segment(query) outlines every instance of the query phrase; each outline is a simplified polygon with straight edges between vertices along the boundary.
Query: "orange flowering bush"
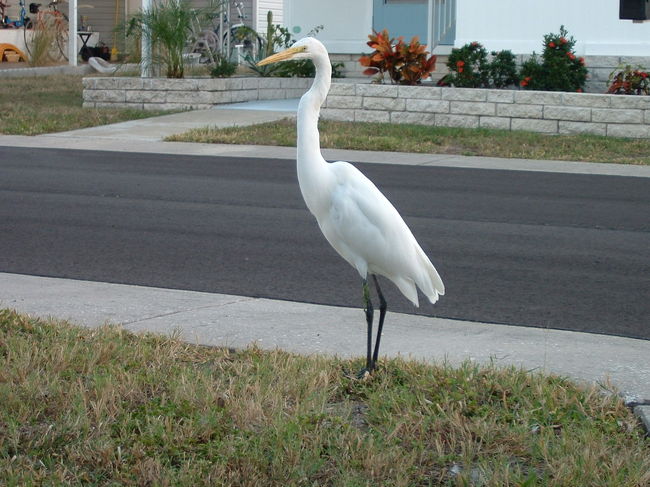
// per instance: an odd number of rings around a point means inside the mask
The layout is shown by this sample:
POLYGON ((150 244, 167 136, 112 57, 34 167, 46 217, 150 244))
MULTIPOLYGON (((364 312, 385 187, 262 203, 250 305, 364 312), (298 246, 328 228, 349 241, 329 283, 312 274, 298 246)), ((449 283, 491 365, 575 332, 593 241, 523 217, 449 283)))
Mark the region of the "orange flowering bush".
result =
POLYGON ((429 56, 426 45, 420 44, 418 36, 414 36, 410 43, 405 43, 403 37, 391 38, 388 32, 385 28, 382 32, 373 31, 367 43, 374 51, 368 55, 363 56, 358 60, 366 69, 362 72, 367 75, 380 75, 383 81, 384 74, 388 74, 392 83, 411 85, 420 84, 422 80, 428 78, 435 68, 436 55, 429 56))
POLYGON ((552 91, 567 91, 582 92, 587 78, 587 70, 585 66, 584 58, 576 56, 574 51, 575 41, 573 37, 567 38, 568 31, 561 25, 559 34, 550 33, 544 37, 544 49, 540 59, 534 52, 531 58, 523 63, 520 72, 520 86, 525 89, 552 91))

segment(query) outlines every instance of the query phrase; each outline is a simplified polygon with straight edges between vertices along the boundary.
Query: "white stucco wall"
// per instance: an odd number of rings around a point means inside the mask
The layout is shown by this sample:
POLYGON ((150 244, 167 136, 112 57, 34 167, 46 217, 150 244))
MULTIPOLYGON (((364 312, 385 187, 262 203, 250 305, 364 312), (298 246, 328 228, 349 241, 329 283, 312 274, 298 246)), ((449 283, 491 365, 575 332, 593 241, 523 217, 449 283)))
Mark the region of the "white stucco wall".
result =
POLYGON ((304 36, 314 27, 318 25, 324 25, 323 29, 317 36, 331 53, 351 53, 355 54, 370 51, 366 43, 367 37, 372 31, 372 0, 329 0, 325 1, 289 0, 284 0, 284 25, 289 28, 294 37, 298 39, 304 36))
POLYGON ((619 20, 619 0, 516 0, 457 0, 457 23, 455 44, 457 47, 472 41, 480 41, 489 50, 509 49, 518 54, 542 51, 542 37, 549 32, 559 32, 560 25, 564 25, 577 42, 576 50, 579 55, 622 56, 650 56, 650 23, 635 24, 630 21, 619 20))
MULTIPOLYGON (((468 42, 479 41, 489 50, 509 49, 518 54, 541 52, 543 35, 558 31, 563 24, 577 41, 576 50, 579 55, 596 56, 650 56, 650 22, 637 24, 618 19, 619 0, 457 0, 455 47, 459 47, 468 42)), ((318 36, 326 45, 331 52, 356 54, 369 51, 366 45, 367 36, 372 30, 372 0, 284 0, 284 23, 298 39, 315 26, 322 24, 325 28, 318 36), (293 32, 294 27, 300 27, 301 33, 293 32)))

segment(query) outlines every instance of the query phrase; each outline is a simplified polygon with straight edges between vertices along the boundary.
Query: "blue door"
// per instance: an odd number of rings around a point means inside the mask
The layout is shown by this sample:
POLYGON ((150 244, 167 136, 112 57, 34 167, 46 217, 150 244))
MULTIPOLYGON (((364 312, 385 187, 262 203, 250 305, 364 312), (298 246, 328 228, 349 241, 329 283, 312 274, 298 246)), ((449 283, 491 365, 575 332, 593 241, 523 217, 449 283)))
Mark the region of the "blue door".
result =
POLYGON ((427 40, 428 22, 428 0, 373 0, 373 29, 376 31, 387 29, 391 37, 403 36, 406 42, 410 41, 413 36, 418 36, 421 43, 425 44, 429 41, 427 40))

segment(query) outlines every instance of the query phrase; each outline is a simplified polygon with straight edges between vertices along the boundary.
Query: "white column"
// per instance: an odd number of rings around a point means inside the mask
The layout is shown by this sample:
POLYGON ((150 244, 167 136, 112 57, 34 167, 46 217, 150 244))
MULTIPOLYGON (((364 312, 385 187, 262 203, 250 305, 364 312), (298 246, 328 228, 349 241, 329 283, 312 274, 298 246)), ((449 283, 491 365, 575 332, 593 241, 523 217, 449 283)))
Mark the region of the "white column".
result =
POLYGON ((68 41, 68 58, 70 66, 77 66, 78 43, 77 26, 78 13, 77 0, 69 0, 68 20, 69 24, 68 41))
POLYGON ((426 43, 428 47, 429 52, 432 52, 435 47, 434 45, 433 30, 433 19, 434 9, 433 0, 428 0, 427 13, 427 39, 426 43))
MULTIPOLYGON (((141 44, 141 78, 147 78, 151 77, 151 40, 148 29, 143 25, 141 44)), ((142 11, 147 12, 150 8, 152 4, 152 0, 142 0, 142 11)))

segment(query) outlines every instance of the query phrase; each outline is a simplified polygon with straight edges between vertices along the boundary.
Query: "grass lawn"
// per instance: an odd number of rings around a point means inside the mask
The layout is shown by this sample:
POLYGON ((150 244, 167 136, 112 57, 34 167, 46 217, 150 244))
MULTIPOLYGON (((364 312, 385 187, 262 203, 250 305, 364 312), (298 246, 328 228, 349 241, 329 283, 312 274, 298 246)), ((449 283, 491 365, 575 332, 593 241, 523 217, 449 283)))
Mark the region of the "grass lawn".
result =
POLYGON ((82 108, 82 75, 54 75, 40 77, 2 78, 0 84, 0 134, 11 135, 34 135, 64 131, 154 116, 165 112, 156 112, 132 109, 82 108))
MULTIPOLYGON (((320 121, 321 147, 328 148, 465 155, 533 159, 584 161, 650 165, 650 140, 581 135, 571 136, 553 136, 534 133, 483 129, 467 129, 374 123, 320 121)), ((294 121, 285 120, 248 127, 217 129, 209 128, 192 130, 181 135, 169 137, 165 140, 192 142, 296 146, 296 130, 294 121)))
POLYGON ((234 350, 190 345, 176 339, 151 335, 136 336, 116 327, 83 330, 65 323, 34 320, 5 309, 0 314, 0 485, 75 485, 292 486, 297 485, 372 486, 480 485, 499 486, 650 486, 650 439, 644 437, 636 419, 616 396, 593 388, 582 388, 563 378, 509 368, 479 367, 469 363, 457 368, 397 360, 384 361, 375 375, 362 382, 347 374, 362 367, 362 362, 262 351, 258 349, 234 350))

